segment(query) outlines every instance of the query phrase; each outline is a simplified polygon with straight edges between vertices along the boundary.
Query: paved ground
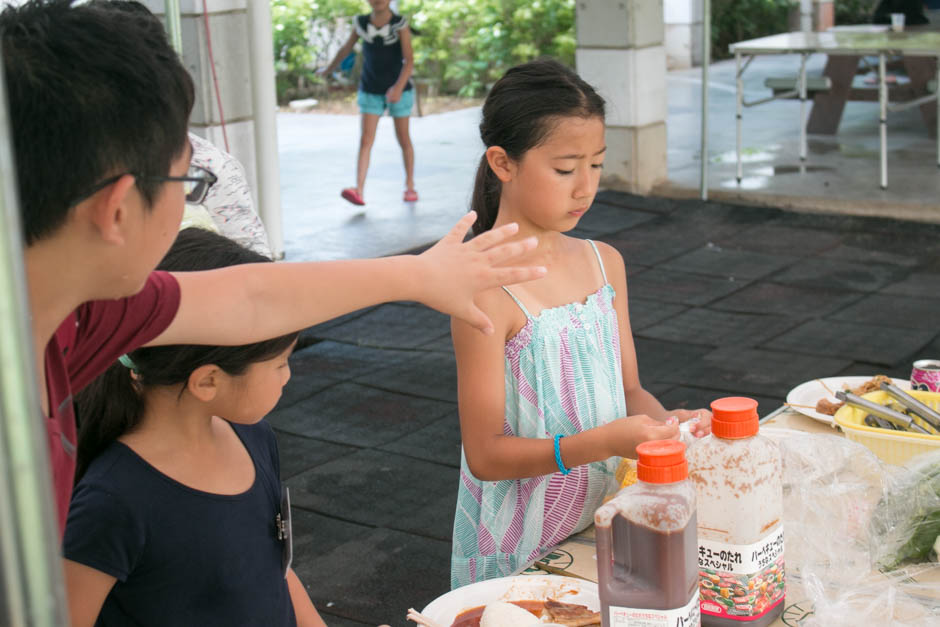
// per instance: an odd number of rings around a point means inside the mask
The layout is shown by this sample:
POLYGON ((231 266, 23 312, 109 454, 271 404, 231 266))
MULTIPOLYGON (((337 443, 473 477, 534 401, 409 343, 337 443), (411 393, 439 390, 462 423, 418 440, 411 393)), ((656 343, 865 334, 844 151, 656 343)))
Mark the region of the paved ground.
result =
MULTIPOLYGON (((808 135, 808 157, 804 164, 799 161, 800 106, 798 100, 779 100, 744 110, 742 141, 743 179, 740 185, 736 182, 735 67, 733 60, 712 64, 709 76, 709 198, 799 208, 803 210, 889 216, 940 222, 940 176, 937 169, 938 149, 936 140, 930 138, 918 108, 888 114, 887 135, 889 189, 879 190, 879 165, 878 102, 847 102, 837 135, 808 135)), ((684 194, 698 196, 700 181, 701 68, 668 73, 668 182, 657 191, 665 195, 684 194)), ((769 77, 797 76, 800 55, 757 56, 742 77, 745 101, 755 101, 771 95, 763 80, 769 77)), ((821 75, 827 57, 813 54, 807 64, 810 75, 821 75)), ((855 86, 873 88, 865 81, 875 79, 873 73, 856 75, 855 86)), ((899 75, 898 82, 906 82, 906 76, 899 75)))
MULTIPOLYGON (((579 227, 579 233, 617 246, 627 261, 632 319, 643 383, 669 407, 699 406, 726 394, 743 394, 759 399, 762 414, 779 406, 789 389, 810 378, 843 374, 889 374, 907 378, 913 358, 940 357, 940 226, 886 219, 789 213, 771 209, 633 196, 603 191, 579 227)), ((268 418, 279 434, 284 479, 291 488, 294 505, 295 567, 330 626, 403 624, 407 607, 419 608, 448 590, 451 525, 456 500, 459 452, 455 367, 445 317, 413 303, 393 303, 357 312, 306 331, 292 361, 293 377, 278 408, 268 418)))

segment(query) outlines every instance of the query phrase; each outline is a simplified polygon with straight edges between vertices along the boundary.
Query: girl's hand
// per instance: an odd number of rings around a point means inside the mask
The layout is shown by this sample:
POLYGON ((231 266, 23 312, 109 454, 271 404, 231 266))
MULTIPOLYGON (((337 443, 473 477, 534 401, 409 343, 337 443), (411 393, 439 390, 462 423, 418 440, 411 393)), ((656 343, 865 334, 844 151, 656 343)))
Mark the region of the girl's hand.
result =
POLYGON ((690 431, 694 437, 699 438, 703 437, 711 433, 711 425, 712 415, 710 411, 703 408, 692 410, 679 409, 669 412, 673 415, 682 423, 689 422, 690 426, 690 431))
POLYGON ((546 269, 540 266, 514 267, 504 264, 535 248, 537 241, 534 237, 508 243, 502 243, 517 232, 519 226, 514 223, 486 232, 467 242, 462 240, 477 217, 472 210, 462 218, 447 235, 431 248, 417 257, 418 273, 412 277, 419 301, 437 310, 461 319, 488 335, 493 333, 492 321, 473 301, 477 293, 492 288, 529 281, 544 276, 546 269))
POLYGON ((389 103, 397 103, 401 98, 403 90, 394 86, 387 90, 386 94, 386 98, 389 103))
POLYGON ((679 435, 678 419, 671 417, 664 422, 653 418, 647 415, 635 415, 615 420, 601 428, 607 429, 613 455, 637 459, 636 446, 644 442, 654 440, 677 439, 679 435))

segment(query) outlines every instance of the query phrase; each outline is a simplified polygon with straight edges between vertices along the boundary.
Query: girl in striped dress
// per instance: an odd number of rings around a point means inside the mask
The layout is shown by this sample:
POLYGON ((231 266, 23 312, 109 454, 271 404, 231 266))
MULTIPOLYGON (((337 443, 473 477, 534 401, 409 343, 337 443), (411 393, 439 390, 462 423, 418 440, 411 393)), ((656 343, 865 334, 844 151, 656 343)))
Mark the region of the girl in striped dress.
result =
POLYGON ((515 573, 543 552, 591 524, 594 510, 618 487, 614 475, 620 457, 634 457, 637 443, 678 436, 678 421, 697 420, 692 432, 700 437, 710 430, 710 413, 704 409, 667 411, 640 383, 627 310, 626 273, 621 255, 608 245, 566 235, 590 207, 598 186, 605 152, 604 101, 587 83, 557 61, 541 60, 511 68, 493 87, 484 105, 481 134, 486 150, 478 169, 472 203, 477 215, 475 235, 509 222, 519 223, 518 237, 537 236, 539 244, 525 261, 548 268, 544 278, 479 293, 475 303, 493 320, 495 333, 486 336, 460 320, 452 320, 452 331, 458 371, 459 408, 463 448, 452 557, 452 587, 515 573))

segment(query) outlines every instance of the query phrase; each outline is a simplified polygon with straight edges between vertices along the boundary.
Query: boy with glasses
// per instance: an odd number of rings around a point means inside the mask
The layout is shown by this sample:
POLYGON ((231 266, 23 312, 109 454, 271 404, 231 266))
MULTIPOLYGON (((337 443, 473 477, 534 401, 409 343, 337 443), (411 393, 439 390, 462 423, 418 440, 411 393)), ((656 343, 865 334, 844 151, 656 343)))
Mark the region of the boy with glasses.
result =
POLYGON ((465 216, 446 237, 422 255, 333 262, 247 265, 206 272, 166 273, 153 271, 176 237, 186 199, 199 200, 212 182, 211 174, 190 167, 192 148, 187 138, 187 125, 194 98, 193 83, 166 38, 160 22, 140 3, 100 0, 74 5, 72 0, 32 0, 21 7, 7 7, 0 14, 0 36, 18 183, 33 344, 37 359, 41 406, 48 436, 60 530, 64 527, 75 468, 76 427, 71 395, 95 378, 121 355, 143 345, 192 344, 239 345, 276 337, 373 304, 396 300, 416 300, 491 332, 491 322, 472 302, 478 290, 540 277, 544 269, 504 267, 506 262, 534 248, 535 241, 503 242, 515 232, 514 225, 462 244, 473 215, 465 216))

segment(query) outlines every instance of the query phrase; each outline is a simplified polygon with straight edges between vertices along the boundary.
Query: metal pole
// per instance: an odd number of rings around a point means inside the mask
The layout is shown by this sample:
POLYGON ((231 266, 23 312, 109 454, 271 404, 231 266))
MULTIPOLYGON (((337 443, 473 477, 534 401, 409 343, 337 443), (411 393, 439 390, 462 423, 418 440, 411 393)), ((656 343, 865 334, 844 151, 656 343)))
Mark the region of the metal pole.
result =
POLYGON ((887 139, 887 98, 886 75, 886 62, 885 55, 883 52, 879 54, 879 93, 880 115, 880 175, 881 189, 887 189, 887 149, 886 145, 887 139))
POLYGON ((23 261, 15 172, 6 106, 5 83, 0 75, 0 228, 0 364, 0 473, 0 585, 4 585, 7 616, 0 615, 0 623, 16 626, 55 626, 68 624, 57 518, 52 500, 52 484, 44 424, 37 394, 38 387, 28 314, 28 302, 23 261))
POLYGON ((276 117, 276 94, 274 68, 272 26, 270 10, 270 2, 248 1, 250 60, 252 87, 252 103, 255 116, 254 125, 254 138, 258 184, 258 212, 266 228, 273 257, 278 260, 284 257, 284 252, 281 217, 281 206, 276 117))
POLYGON ((813 32, 813 0, 800 0, 800 23, 802 32, 813 32))
POLYGON ((703 12, 702 55, 701 136, 700 156, 701 160, 700 189, 700 196, 703 201, 708 201, 708 110, 709 106, 708 81, 711 53, 710 49, 711 43, 711 19, 710 0, 704 0, 703 12))
POLYGON ((800 115, 800 144, 799 153, 801 162, 805 161, 807 157, 807 121, 805 111, 806 106, 807 90, 806 68, 808 53, 801 53, 801 63, 799 81, 800 115))
POLYGON ((936 57, 936 65, 937 73, 936 78, 935 95, 937 99, 937 150, 938 168, 940 168, 940 57, 936 57))
POLYGON ((183 54, 181 32, 180 7, 180 0, 165 0, 165 5, 166 27, 171 45, 181 58, 183 54))
POLYGON ((735 51, 736 73, 736 150, 737 164, 736 175, 737 183, 740 184, 743 178, 742 155, 742 129, 743 107, 743 86, 741 60, 741 52, 735 51))

